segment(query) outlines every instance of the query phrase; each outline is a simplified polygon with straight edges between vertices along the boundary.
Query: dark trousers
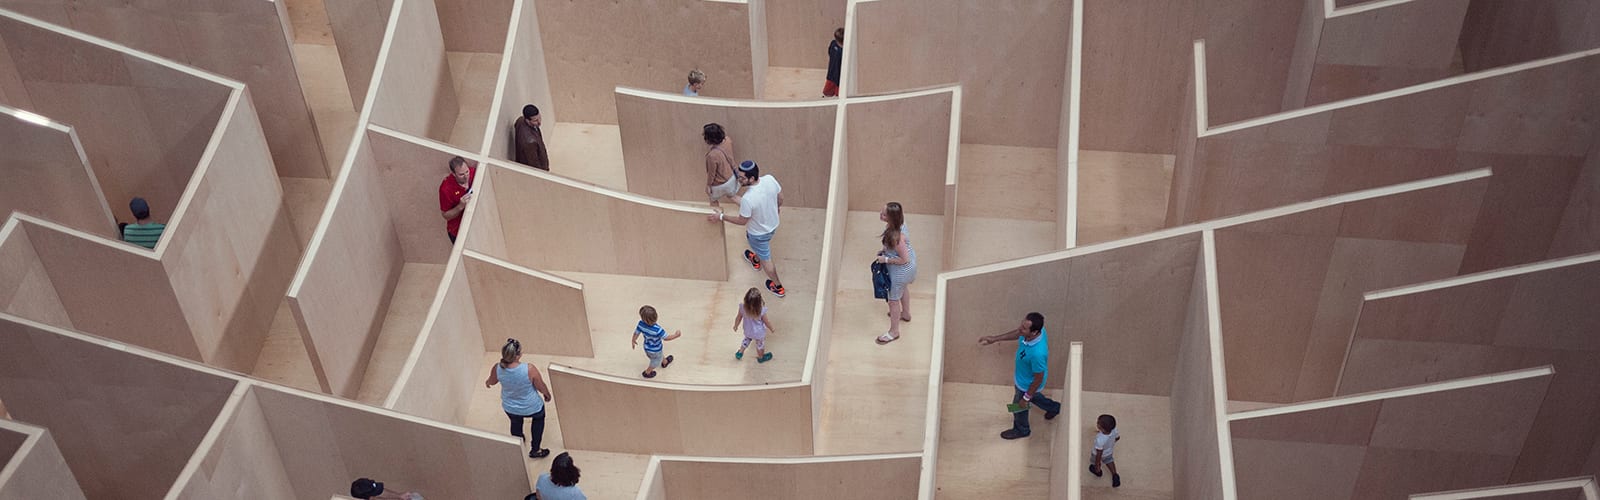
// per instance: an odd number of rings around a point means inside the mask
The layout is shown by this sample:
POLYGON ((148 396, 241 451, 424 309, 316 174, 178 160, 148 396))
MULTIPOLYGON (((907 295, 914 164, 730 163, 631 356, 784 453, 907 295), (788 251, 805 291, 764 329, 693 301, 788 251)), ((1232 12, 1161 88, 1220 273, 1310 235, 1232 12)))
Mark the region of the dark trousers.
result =
POLYGON ((447 232, 447 236, 452 244, 454 244, 456 240, 456 236, 455 234, 451 234, 447 232))
MULTIPOLYGON (((1013 414, 1014 422, 1013 429, 1024 435, 1032 434, 1029 422, 1029 415, 1032 406, 1036 406, 1049 413, 1059 413, 1061 409, 1061 404, 1045 396, 1042 390, 1032 396, 1030 409, 1013 414)), ((1025 393, 1022 389, 1014 389, 1013 404, 1021 404, 1022 398, 1025 393)))
POLYGON ((545 410, 541 410, 531 415, 514 415, 510 413, 506 413, 510 421, 510 425, 511 435, 528 439, 530 446, 530 451, 536 451, 541 449, 542 440, 542 436, 545 426, 545 410), (523 419, 531 419, 530 430, 532 434, 525 436, 523 432, 523 419))

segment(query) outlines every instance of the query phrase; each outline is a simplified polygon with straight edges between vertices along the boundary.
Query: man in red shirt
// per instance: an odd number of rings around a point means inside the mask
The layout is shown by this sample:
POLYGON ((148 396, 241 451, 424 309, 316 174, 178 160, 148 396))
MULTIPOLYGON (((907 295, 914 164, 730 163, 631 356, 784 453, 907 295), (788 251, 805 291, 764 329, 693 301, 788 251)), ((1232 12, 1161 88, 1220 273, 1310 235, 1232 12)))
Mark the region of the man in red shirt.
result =
POLYGON ((451 159, 449 163, 451 174, 442 181, 439 188, 439 200, 442 217, 447 220, 447 234, 450 240, 454 245, 461 222, 462 216, 473 195, 471 188, 477 170, 464 157, 456 156, 451 159))

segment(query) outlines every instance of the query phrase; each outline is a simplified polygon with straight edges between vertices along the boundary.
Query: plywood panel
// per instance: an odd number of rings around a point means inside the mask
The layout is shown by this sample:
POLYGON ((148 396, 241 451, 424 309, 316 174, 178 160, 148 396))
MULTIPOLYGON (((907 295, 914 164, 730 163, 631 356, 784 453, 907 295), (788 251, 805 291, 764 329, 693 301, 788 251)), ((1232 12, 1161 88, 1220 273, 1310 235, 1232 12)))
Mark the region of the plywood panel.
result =
POLYGON ((526 495, 531 483, 524 465, 525 452, 513 438, 496 436, 373 410, 353 404, 260 387, 256 388, 268 426, 273 435, 286 472, 299 498, 323 498, 331 492, 347 491, 352 477, 375 477, 397 491, 414 491, 430 498, 515 498, 526 495), (421 460, 423 455, 434 459, 421 460))
POLYGON ((556 0, 535 0, 553 100, 564 122, 613 124, 618 122, 612 92, 618 86, 673 92, 682 88, 689 70, 699 68, 707 74, 708 82, 701 96, 755 98, 756 78, 752 63, 749 6, 745 3, 669 0, 642 3, 628 2, 594 4, 556 0))
POLYGON ((45 268, 21 224, 13 224, 8 227, 9 231, 0 230, 0 312, 31 319, 55 326, 66 328, 72 328, 70 319, 45 268))
POLYGON ((473 194, 474 201, 468 206, 469 215, 463 215, 462 235, 464 248, 492 257, 503 259, 507 253, 504 228, 501 222, 501 208, 494 190, 492 178, 500 171, 496 169, 483 169, 474 181, 473 194))
POLYGON ((268 143, 247 92, 238 99, 223 121, 221 135, 206 163, 196 172, 200 177, 180 216, 162 237, 167 240, 161 259, 201 352, 201 359, 211 365, 243 372, 254 367, 269 326, 293 275, 300 253, 268 149, 268 143))
MULTIPOLYGON (((474 295, 463 263, 459 260, 446 271, 440 297, 431 305, 430 314, 404 368, 385 402, 385 406, 398 411, 455 424, 464 424, 466 411, 470 406, 472 391, 468 390, 480 382, 485 375, 484 367, 476 363, 489 348, 485 347, 480 320, 474 305, 474 295)), ((493 344, 498 346, 505 342, 501 340, 493 344)))
POLYGON ((1428 450, 1475 453, 1502 456, 1515 456, 1519 454, 1550 383, 1550 377, 1538 377, 1477 388, 1447 391, 1384 401, 1371 431, 1371 447, 1428 450))
POLYGON ((1328 18, 1323 27, 1320 42, 1317 46, 1317 64, 1328 64, 1406 68, 1446 68, 1452 63, 1469 2, 1465 0, 1414 0, 1376 9, 1328 18))
POLYGON ((23 222, 19 228, 25 229, 51 282, 58 284, 56 291, 72 324, 77 330, 195 360, 203 359, 161 262, 126 244, 88 240, 49 226, 23 222), (91 284, 95 286, 66 286, 66 284, 91 284))
POLYGON ((944 194, 946 174, 953 159, 949 157, 949 142, 951 138, 951 117, 955 94, 942 92, 917 97, 848 105, 847 117, 846 145, 850 150, 849 210, 878 211, 889 201, 900 201, 908 213, 943 215, 946 202, 944 194))
POLYGON ((234 389, 237 381, 133 354, 52 331, 5 316, 0 318, 0 394, 11 417, 62 432, 55 435, 61 452, 88 497, 146 499, 163 497, 234 389), (94 366, 94 370, 60 370, 69 365, 94 366), (114 407, 117 418, 105 418, 103 411, 114 407))
POLYGON ((664 205, 593 187, 581 187, 558 180, 545 174, 506 169, 496 177, 496 196, 502 206, 515 208, 501 213, 508 250, 508 261, 537 270, 594 272, 721 281, 727 277, 725 233, 722 225, 706 221, 709 212, 684 206, 664 205), (579 219, 593 222, 588 224, 572 224, 579 219))
POLYGON ((717 500, 731 500, 773 496, 773 492, 781 492, 776 498, 835 498, 844 499, 916 498, 922 462, 922 456, 898 456, 893 458, 879 457, 848 457, 826 458, 798 463, 772 463, 768 461, 732 462, 662 459, 661 478, 667 498, 717 500))
POLYGON ((1224 410, 1217 407, 1217 389, 1215 382, 1221 375, 1214 372, 1216 353, 1212 352, 1213 346, 1205 266, 1207 251, 1196 252, 1192 281, 1184 307, 1183 321, 1172 373, 1171 406, 1173 495, 1183 498, 1220 499, 1224 497, 1224 475, 1234 473, 1223 465, 1221 441, 1226 436, 1220 435, 1218 421, 1224 410))
POLYGON ((1600 250, 1600 140, 1596 140, 1591 146, 1587 159, 1570 195, 1568 205, 1546 258, 1554 258, 1600 250))
POLYGON ((399 0, 394 8, 394 32, 386 35, 387 44, 386 51, 379 54, 383 61, 381 72, 373 71, 378 82, 370 116, 371 123, 384 126, 402 132, 443 142, 448 140, 459 111, 459 106, 447 60, 437 12, 433 0, 399 0))
MULTIPOLYGON (((1514 280, 1514 286, 1504 301, 1504 314, 1499 317, 1494 345, 1547 349, 1600 352, 1600 340, 1592 333, 1600 330, 1600 312, 1590 307, 1596 284, 1600 284, 1600 262, 1588 262, 1520 276, 1514 280)), ((1480 304, 1493 308, 1493 301, 1480 304)))
MULTIPOLYGON (((834 29, 844 27, 846 14, 846 1, 840 0, 771 1, 765 4, 768 51, 768 61, 771 66, 826 69, 828 62, 827 51, 834 29)), ((814 86, 819 96, 823 81, 817 81, 814 86)))
POLYGON ((629 192, 665 199, 701 202, 706 200, 705 157, 709 149, 702 137, 703 125, 717 122, 733 140, 734 161, 753 160, 783 184, 786 206, 824 208, 827 202, 828 174, 832 161, 837 105, 830 102, 797 105, 790 107, 742 106, 736 101, 682 99, 655 95, 617 92, 616 101, 629 192))
POLYGON ((1262 500, 1278 498, 1293 498, 1311 500, 1350 499, 1358 477, 1366 450, 1360 446, 1249 439, 1237 435, 1233 441, 1236 476, 1238 484, 1238 498, 1242 500, 1262 500))
POLYGON ((307 259, 288 298, 313 366, 324 389, 338 396, 355 397, 362 384, 362 377, 387 311, 392 292, 397 284, 404 261, 400 240, 393 226, 370 146, 364 140, 357 143, 353 162, 340 174, 344 177, 325 215, 323 235, 308 252, 307 259))
MULTIPOLYGON (((442 181, 451 175, 449 163, 456 154, 442 150, 441 146, 414 139, 402 138, 383 131, 368 130, 366 139, 373 153, 374 164, 389 213, 389 219, 401 243, 406 262, 445 264, 452 245, 447 236, 446 222, 438 208, 438 190, 442 181)), ((480 176, 485 170, 481 165, 476 167, 480 176)))
MULTIPOLYGON (((1208 124, 1223 124, 1271 114, 1280 111, 1296 41, 1300 35, 1302 13, 1308 2, 1289 0, 1206 0, 1195 5, 1193 35, 1182 39, 1184 47, 1178 48, 1177 71, 1191 71, 1189 42, 1197 39, 1206 40, 1209 81, 1207 88, 1209 99, 1208 124)), ((1118 40, 1144 34, 1143 29, 1115 34, 1118 40)), ((1185 74, 1165 84, 1172 89, 1185 74)), ((1119 116, 1108 119, 1129 120, 1133 116, 1119 116)), ((1136 84, 1141 87, 1156 84, 1152 82, 1136 84)), ((1161 114, 1172 117, 1173 110, 1161 114)))
POLYGON ((497 90, 485 139, 487 150, 479 152, 503 160, 513 160, 512 147, 515 120, 521 119, 521 108, 527 104, 540 106, 542 119, 549 124, 555 123, 557 116, 551 92, 550 79, 542 39, 539 30, 536 4, 535 0, 514 0, 511 39, 502 60, 504 77, 503 83, 497 90))
POLYGON ((812 454, 812 387, 808 384, 777 386, 695 386, 638 382, 553 366, 549 372, 553 392, 559 397, 560 410, 570 415, 585 415, 581 420, 563 420, 561 430, 563 443, 570 448, 627 453, 666 453, 711 456, 800 456, 812 454), (615 412, 616 401, 629 401, 630 407, 650 409, 638 412, 615 412), (628 433, 616 433, 615 429, 633 429, 628 433))
MULTIPOLYGON (((294 497, 293 482, 285 470, 283 457, 279 452, 255 391, 251 390, 245 393, 217 439, 203 457, 200 465, 186 483, 176 485, 174 491, 179 492, 178 499, 193 500, 230 497, 245 492, 264 497, 289 499, 294 497)), ((293 457, 289 460, 300 460, 308 457, 293 457)))
POLYGON ((1479 487, 1503 484, 1507 481, 1515 457, 1467 453, 1378 448, 1369 448, 1362 460, 1362 471, 1351 498, 1400 498, 1413 493, 1479 487))
POLYGON ((111 211, 75 136, 69 128, 59 125, 45 126, 22 120, 9 109, 0 109, 0 149, 8 152, 0 161, 0 174, 15 179, 27 178, 29 182, 9 182, 0 188, 0 214, 23 212, 92 234, 108 238, 119 238, 111 211))
MULTIPOLYGON (((1011 385, 1013 344, 978 346, 978 337, 1014 330, 1026 313, 1036 311, 1045 315, 1052 359, 1064 360, 1069 342, 1084 341, 1086 352, 1094 352, 1096 361, 1085 365, 1085 390, 1169 396, 1200 238, 1197 234, 1169 238, 1065 259, 949 280, 948 285, 945 351, 945 367, 963 367, 944 371, 944 381, 1011 385)), ((1051 377, 1046 386, 1058 388, 1062 381, 1051 377)))
POLYGON ((395 0, 324 0, 332 33, 335 38, 341 64, 355 109, 359 112, 364 104, 378 59, 379 53, 394 5, 395 0))
POLYGON ((437 4, 439 22, 446 50, 456 52, 499 53, 503 50, 510 18, 513 10, 513 0, 444 0, 437 4))
POLYGON ((854 51, 857 59, 850 71, 852 82, 844 82, 851 95, 876 95, 958 82, 957 69, 962 63, 961 58, 952 56, 960 53, 961 33, 958 6, 954 2, 892 0, 873 2, 861 2, 856 5, 854 39, 845 40, 847 51, 854 51))
POLYGON ((1296 380, 1287 374, 1298 374, 1309 340, 1305 335, 1292 332, 1309 332, 1316 314, 1321 287, 1325 281, 1335 239, 1329 237, 1259 234, 1222 230, 1216 232, 1217 261, 1224 348, 1227 358, 1228 399, 1256 401, 1286 401, 1292 399, 1296 380))
MULTIPOLYGON (((32 428, 28 434, 5 432, 7 438, 16 438, 15 447, 0 446, 0 450, 14 449, 16 453, 0 453, 0 457, 6 457, 9 463, 0 467, 11 469, 8 474, 0 477, 0 500, 28 500, 44 498, 66 500, 81 500, 85 497, 49 431, 42 428, 32 428), (30 442, 21 441, 31 435, 38 436, 30 442)), ((7 421, 5 427, 25 427, 21 424, 7 421)))
POLYGON ((1506 173, 1494 180, 1484 198, 1462 267, 1462 272, 1477 272, 1542 260, 1549 251, 1568 204, 1568 199, 1580 174, 1579 158, 1548 157, 1542 156, 1476 155, 1460 153, 1463 162, 1495 163, 1502 166, 1495 171, 1506 173))
POLYGON ((1593 48, 1600 44, 1600 7, 1587 0, 1549 0, 1534 2, 1511 0, 1477 0, 1472 2, 1465 17, 1460 44, 1465 70, 1470 72, 1593 48))
POLYGON ((498 259, 484 258, 470 252, 464 258, 466 275, 456 278, 469 280, 477 316, 480 322, 484 351, 495 351, 508 338, 517 338, 530 346, 530 351, 545 355, 593 357, 594 353, 584 301, 584 291, 581 284, 507 263, 498 259))

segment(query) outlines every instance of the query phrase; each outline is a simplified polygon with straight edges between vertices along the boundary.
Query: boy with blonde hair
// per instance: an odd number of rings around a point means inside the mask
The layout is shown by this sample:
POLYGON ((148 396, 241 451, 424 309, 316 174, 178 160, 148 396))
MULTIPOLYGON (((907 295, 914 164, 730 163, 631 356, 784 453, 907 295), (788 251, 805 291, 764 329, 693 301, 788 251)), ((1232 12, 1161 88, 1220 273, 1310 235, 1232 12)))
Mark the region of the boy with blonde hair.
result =
POLYGON ((673 357, 669 355, 663 358, 664 342, 673 340, 681 336, 681 330, 667 336, 664 329, 657 323, 658 317, 657 311, 651 305, 645 305, 639 310, 640 320, 637 324, 632 340, 632 348, 637 348, 639 343, 639 336, 645 336, 644 351, 650 361, 642 375, 645 379, 656 377, 656 368, 665 368, 671 364, 673 357))

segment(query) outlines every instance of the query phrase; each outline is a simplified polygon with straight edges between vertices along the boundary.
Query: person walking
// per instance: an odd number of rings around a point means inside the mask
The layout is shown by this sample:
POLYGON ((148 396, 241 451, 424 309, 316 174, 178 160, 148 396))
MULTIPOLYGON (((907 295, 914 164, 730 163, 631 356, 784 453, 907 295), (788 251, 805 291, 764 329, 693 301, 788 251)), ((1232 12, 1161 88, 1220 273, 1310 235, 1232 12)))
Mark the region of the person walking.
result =
POLYGON ((520 342, 514 339, 508 339, 502 349, 502 359, 492 367, 485 383, 486 388, 501 384, 502 408, 510 420, 511 435, 526 439, 530 447, 529 458, 542 458, 549 455, 550 450, 541 448, 543 431, 545 426, 545 404, 553 399, 538 369, 530 364, 521 362, 522 350, 520 342), (524 419, 530 420, 530 433, 525 436, 523 432, 524 419))
POLYGON ((743 255, 754 269, 764 271, 768 277, 765 284, 768 291, 781 298, 785 296, 786 292, 779 278, 775 263, 771 255, 770 243, 779 224, 779 210, 783 203, 782 187, 772 175, 761 175, 759 166, 755 162, 747 160, 741 163, 735 174, 740 185, 748 188, 740 200, 738 215, 730 216, 717 209, 708 217, 711 222, 723 221, 734 224, 746 226, 748 248, 743 255))
POLYGON ((1031 434, 1028 415, 1031 406, 1036 405, 1045 410, 1044 419, 1050 420, 1056 417, 1061 409, 1060 403, 1050 399, 1043 394, 1048 372, 1048 347, 1044 326, 1044 317, 1039 313, 1030 311, 1017 329, 979 338, 980 345, 989 345, 1002 341, 1018 341, 1014 375, 1015 394, 1012 402, 1022 409, 1013 414, 1013 427, 1001 433, 1001 438, 1009 440, 1026 437, 1031 434))

